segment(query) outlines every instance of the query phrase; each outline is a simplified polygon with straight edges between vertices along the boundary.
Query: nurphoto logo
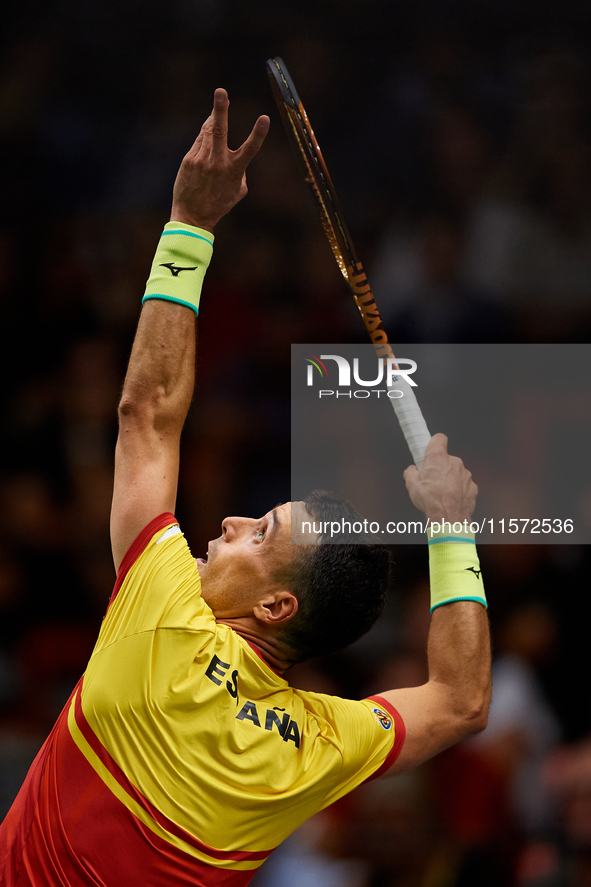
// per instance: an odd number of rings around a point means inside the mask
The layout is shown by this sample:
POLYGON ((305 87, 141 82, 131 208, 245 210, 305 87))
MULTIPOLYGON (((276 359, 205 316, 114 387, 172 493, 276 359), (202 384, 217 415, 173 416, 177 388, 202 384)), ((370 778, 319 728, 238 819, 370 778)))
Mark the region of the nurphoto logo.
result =
POLYGON ((417 383, 410 376, 418 369, 415 360, 403 358, 376 358, 377 364, 376 377, 372 379, 361 379, 359 358, 355 358, 351 361, 339 354, 325 354, 317 355, 305 353, 307 375, 306 382, 307 387, 313 387, 318 374, 323 382, 328 379, 330 370, 331 382, 336 375, 336 388, 352 388, 352 381, 361 388, 345 392, 332 389, 319 389, 318 394, 319 398, 328 396, 366 398, 370 397, 372 393, 379 398, 381 394, 385 394, 390 398, 398 399, 404 396, 404 386, 417 387, 417 383), (386 389, 380 389, 375 387, 385 382, 386 389), (328 368, 325 362, 333 361, 336 367, 331 363, 328 368))

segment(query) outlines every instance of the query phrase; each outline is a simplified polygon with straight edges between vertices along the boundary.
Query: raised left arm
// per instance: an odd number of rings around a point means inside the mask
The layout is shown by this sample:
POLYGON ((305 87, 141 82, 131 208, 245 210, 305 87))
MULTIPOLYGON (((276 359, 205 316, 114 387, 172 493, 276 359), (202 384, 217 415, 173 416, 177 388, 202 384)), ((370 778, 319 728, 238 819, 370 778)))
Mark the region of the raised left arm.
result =
MULTIPOLYGON (((119 404, 119 432, 115 457, 115 477, 111 516, 111 539, 114 562, 117 570, 127 550, 143 527, 158 514, 175 509, 178 479, 180 437, 193 394, 195 355, 195 315, 197 311, 199 287, 192 293, 183 279, 182 299, 168 293, 152 292, 143 307, 119 404)), ((248 138, 236 152, 227 148, 228 98, 224 89, 215 91, 213 110, 192 147, 183 160, 174 186, 171 222, 180 223, 188 240, 213 241, 211 234, 216 224, 247 192, 245 170, 263 143, 269 124, 268 117, 259 117, 248 138)), ((173 283, 180 277, 173 267, 170 271, 173 283)), ((184 274, 192 273, 195 269, 186 267, 184 274)))

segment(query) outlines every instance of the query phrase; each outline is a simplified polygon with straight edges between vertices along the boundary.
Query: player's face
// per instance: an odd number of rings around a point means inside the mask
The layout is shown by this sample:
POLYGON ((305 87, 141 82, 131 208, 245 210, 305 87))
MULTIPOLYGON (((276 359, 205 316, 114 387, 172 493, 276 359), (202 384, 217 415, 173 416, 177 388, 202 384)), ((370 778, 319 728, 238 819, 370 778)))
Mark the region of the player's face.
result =
POLYGON ((202 582, 202 594, 217 618, 236 618, 252 614, 252 605, 260 599, 262 594, 272 590, 275 584, 272 578, 278 568, 289 563, 293 556, 291 533, 292 503, 288 502, 276 507, 259 519, 239 517, 227 517, 222 523, 222 535, 208 544, 207 558, 197 558, 197 563, 202 582))

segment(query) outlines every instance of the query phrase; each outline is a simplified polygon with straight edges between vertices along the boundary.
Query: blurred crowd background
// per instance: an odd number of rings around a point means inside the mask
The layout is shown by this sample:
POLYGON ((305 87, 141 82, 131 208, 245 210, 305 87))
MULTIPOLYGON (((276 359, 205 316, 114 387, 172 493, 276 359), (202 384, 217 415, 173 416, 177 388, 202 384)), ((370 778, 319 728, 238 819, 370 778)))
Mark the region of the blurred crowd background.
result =
MULTIPOLYGON (((7 810, 32 759, 88 659, 114 580, 108 533, 117 401, 154 247, 167 216, 175 171, 209 111, 214 87, 224 85, 231 95, 231 145, 238 146, 259 113, 271 113, 273 130, 249 173, 250 195, 219 227, 199 320, 198 384, 184 438, 178 516, 197 557, 228 514, 258 515, 289 496, 290 343, 366 341, 287 146, 266 80, 265 58, 282 55, 310 114, 394 342, 588 342, 591 331, 591 6, 572 2, 406 2, 343 0, 285 3, 261 0, 116 0, 23 0, 3 12, 0 71, 0 287, 1 323, 0 602, 0 816, 7 810)), ((493 703, 489 730, 397 780, 372 782, 311 821, 278 851, 255 878, 256 887, 513 887, 585 887, 591 883, 591 716, 588 620, 583 614, 589 586, 590 552, 582 546, 488 546, 482 550, 495 650, 493 703)), ((344 653, 293 669, 293 684, 354 697, 424 681, 428 607, 426 555, 421 546, 394 549, 395 576, 386 614, 370 635, 344 653)))

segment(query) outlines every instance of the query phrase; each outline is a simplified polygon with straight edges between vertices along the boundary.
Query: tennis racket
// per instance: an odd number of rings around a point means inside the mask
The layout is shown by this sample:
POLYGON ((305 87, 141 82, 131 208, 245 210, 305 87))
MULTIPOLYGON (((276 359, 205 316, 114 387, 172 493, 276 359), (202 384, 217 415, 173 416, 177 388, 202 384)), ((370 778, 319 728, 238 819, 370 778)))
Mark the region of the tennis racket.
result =
MULTIPOLYGON (((366 275, 349 234, 340 204, 318 143, 305 110, 282 59, 273 57, 267 61, 267 69, 273 93, 290 143, 298 160, 303 175, 313 194, 322 225, 341 273, 348 285, 379 358, 390 358, 396 360, 366 275)), ((402 397, 390 399, 416 466, 421 466, 430 435, 413 390, 403 376, 395 382, 396 389, 404 391, 402 397)))

